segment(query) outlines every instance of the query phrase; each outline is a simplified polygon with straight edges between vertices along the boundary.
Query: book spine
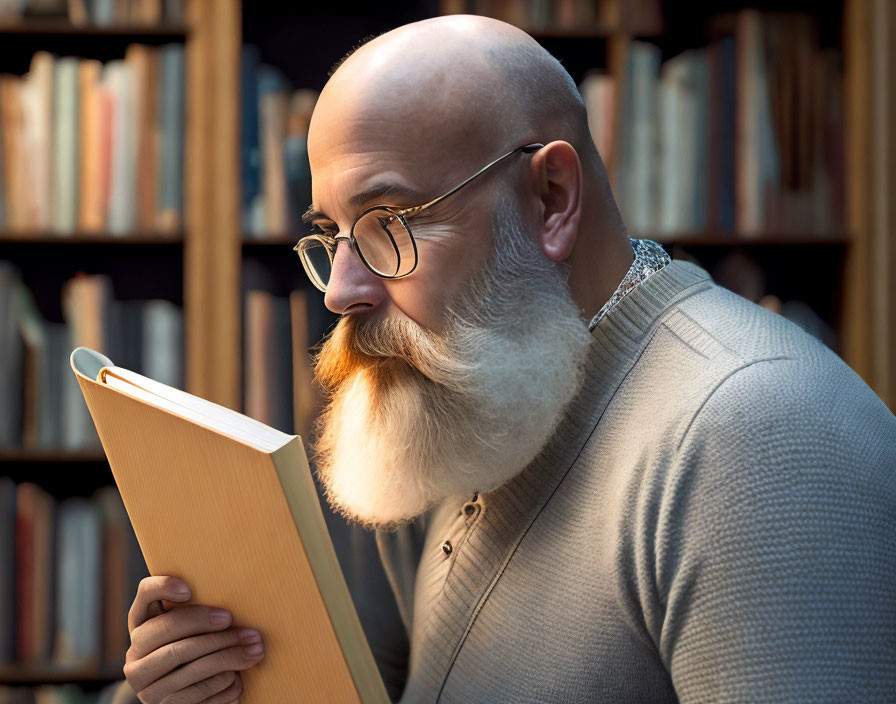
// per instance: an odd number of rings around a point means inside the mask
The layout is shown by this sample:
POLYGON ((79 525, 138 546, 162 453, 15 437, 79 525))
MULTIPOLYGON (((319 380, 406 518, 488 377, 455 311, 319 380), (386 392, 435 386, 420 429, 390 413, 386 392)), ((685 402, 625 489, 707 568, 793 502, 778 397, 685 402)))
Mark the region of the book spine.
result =
POLYGON ((53 147, 52 228, 59 233, 72 233, 77 226, 79 165, 78 156, 79 112, 79 61, 73 58, 62 58, 57 61, 54 78, 53 147))
POLYGON ((132 231, 135 223, 136 206, 135 179, 136 140, 135 133, 135 90, 131 68, 124 61, 116 60, 106 64, 104 71, 104 80, 113 99, 115 113, 111 147, 109 193, 107 220, 107 230, 114 235, 124 235, 132 231))
POLYGON ((78 228, 86 232, 99 232, 105 225, 105 208, 102 196, 101 158, 103 137, 102 100, 99 85, 102 68, 100 62, 92 60, 82 60, 80 67, 80 107, 81 111, 80 150, 80 198, 78 228))
POLYGON ((0 664, 11 664, 15 661, 16 603, 15 594, 16 516, 16 484, 8 477, 0 477, 0 664))
POLYGON ((172 232, 181 227, 183 206, 183 160, 184 98, 184 48, 180 45, 166 45, 160 50, 159 65, 159 76, 158 121, 161 136, 158 173, 156 226, 162 232, 172 232))

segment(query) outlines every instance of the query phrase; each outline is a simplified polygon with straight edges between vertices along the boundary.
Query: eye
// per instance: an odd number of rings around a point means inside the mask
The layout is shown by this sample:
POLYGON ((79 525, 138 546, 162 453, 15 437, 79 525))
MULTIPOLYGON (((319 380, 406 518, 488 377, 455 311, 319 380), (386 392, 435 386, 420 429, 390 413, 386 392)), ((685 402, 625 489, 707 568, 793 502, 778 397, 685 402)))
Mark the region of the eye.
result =
POLYGON ((338 232, 330 228, 326 228, 319 224, 314 223, 310 225, 309 234, 320 235, 331 237, 334 237, 338 232))

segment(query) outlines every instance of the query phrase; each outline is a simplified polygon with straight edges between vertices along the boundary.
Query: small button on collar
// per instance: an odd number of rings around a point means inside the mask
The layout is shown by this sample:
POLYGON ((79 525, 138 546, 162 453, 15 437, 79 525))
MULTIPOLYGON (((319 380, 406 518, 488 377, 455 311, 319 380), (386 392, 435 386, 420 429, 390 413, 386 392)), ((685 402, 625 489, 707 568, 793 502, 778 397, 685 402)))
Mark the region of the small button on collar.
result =
POLYGON ((450 540, 445 540, 441 545, 442 550, 446 556, 451 554, 453 550, 453 547, 450 540))

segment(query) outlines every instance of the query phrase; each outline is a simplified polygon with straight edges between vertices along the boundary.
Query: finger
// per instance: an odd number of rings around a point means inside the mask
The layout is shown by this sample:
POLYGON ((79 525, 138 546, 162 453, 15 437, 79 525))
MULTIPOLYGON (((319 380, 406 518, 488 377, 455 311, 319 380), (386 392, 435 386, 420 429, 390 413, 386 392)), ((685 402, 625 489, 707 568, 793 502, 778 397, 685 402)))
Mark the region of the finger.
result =
POLYGON ((160 615, 166 611, 163 604, 161 600, 157 600, 152 602, 148 605, 147 610, 148 618, 152 618, 156 616, 160 615))
POLYGON ((135 690, 144 688, 187 662, 191 662, 207 654, 238 645, 251 645, 262 641, 261 635, 257 630, 249 628, 232 628, 225 631, 204 634, 179 640, 159 648, 129 666, 126 675, 129 683, 135 690))
POLYGON ((205 704, 209 699, 224 693, 234 685, 236 672, 231 671, 224 671, 177 691, 173 695, 168 695, 163 699, 154 699, 159 695, 153 693, 148 689, 140 693, 140 697, 147 696, 149 701, 153 702, 158 701, 162 702, 175 701, 179 704, 205 704))
POLYGON ((137 592, 133 603, 128 615, 128 628, 130 632, 153 616, 150 613, 150 604, 163 598, 173 602, 187 602, 191 597, 190 589, 186 583, 174 577, 164 576, 151 576, 142 579, 138 586, 137 592))
POLYGON ((233 683, 225 690, 203 701, 202 704, 228 704, 232 702, 238 702, 243 688, 242 679, 239 672, 234 672, 235 678, 233 683))
POLYGON ((126 660, 132 661, 141 659, 164 645, 193 636, 211 632, 222 631, 230 627, 232 623, 232 615, 225 610, 205 605, 185 605, 165 612, 144 622, 131 631, 131 643, 126 660))
POLYGON ((246 651, 256 646, 238 646, 224 649, 210 654, 188 663, 149 685, 138 693, 146 701, 165 701, 165 698, 177 693, 179 700, 180 691, 222 673, 247 669, 262 661, 264 654, 262 643, 262 652, 254 655, 246 651))

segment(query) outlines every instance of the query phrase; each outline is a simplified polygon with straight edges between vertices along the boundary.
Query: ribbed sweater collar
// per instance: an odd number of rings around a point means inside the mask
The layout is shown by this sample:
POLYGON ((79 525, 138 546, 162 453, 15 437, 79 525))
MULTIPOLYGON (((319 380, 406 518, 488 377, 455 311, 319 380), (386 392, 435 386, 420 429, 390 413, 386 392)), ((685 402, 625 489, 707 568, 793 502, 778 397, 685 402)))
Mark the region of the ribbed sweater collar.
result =
POLYGON ((414 610, 420 622, 413 624, 412 653, 412 675, 406 694, 411 701, 437 699, 467 633, 495 584, 539 513, 573 465, 615 393, 639 357, 662 313, 676 302, 710 285, 709 275, 702 269, 687 262, 674 261, 630 292, 596 325, 587 357, 583 386, 570 404, 550 441, 521 473, 497 489, 479 497, 481 511, 465 537, 443 582, 436 584, 431 575, 445 573, 438 565, 445 560, 439 547, 444 531, 457 515, 460 503, 447 501, 434 510, 418 573, 414 610))

